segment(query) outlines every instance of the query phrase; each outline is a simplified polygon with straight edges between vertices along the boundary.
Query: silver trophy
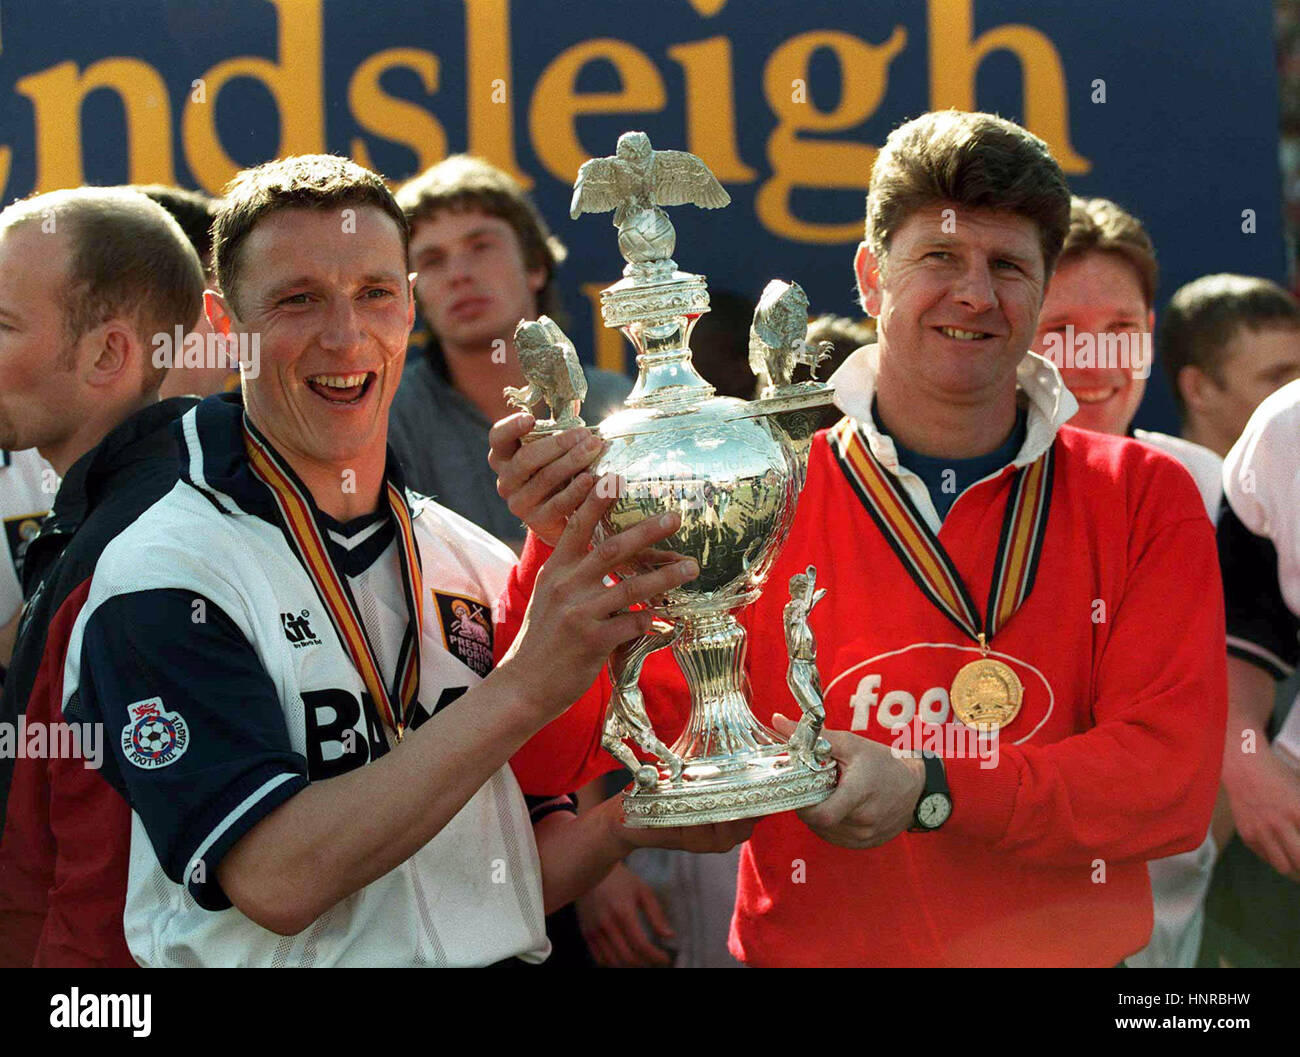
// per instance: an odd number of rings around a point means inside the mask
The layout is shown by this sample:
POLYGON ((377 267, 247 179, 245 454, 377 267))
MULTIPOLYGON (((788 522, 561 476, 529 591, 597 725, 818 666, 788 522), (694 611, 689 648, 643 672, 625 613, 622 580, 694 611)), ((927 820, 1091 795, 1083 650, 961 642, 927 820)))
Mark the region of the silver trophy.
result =
MULTIPOLYGON (((602 744, 635 776, 623 806, 628 826, 641 827, 693 825, 762 815, 817 804, 834 790, 837 770, 821 732, 824 715, 808 614, 826 590, 815 590, 815 567, 793 577, 784 620, 789 661, 787 681, 802 718, 788 741, 754 719, 743 669, 747 637, 734 614, 757 598, 791 525, 819 412, 832 401, 832 388, 814 377, 825 352, 807 345, 808 301, 798 285, 773 280, 764 291, 751 328, 749 360, 762 388, 758 400, 720 397, 692 366, 689 338, 694 323, 710 306, 704 277, 679 271, 672 258, 677 234, 661 206, 689 204, 718 209, 731 199, 701 159, 686 152, 653 150, 645 133, 629 132, 619 138, 616 155, 584 163, 575 185, 570 215, 613 210, 620 250, 626 262, 623 279, 601 293, 604 324, 621 329, 637 350, 638 380, 624 407, 597 427, 608 445, 594 472, 617 475, 619 495, 597 531, 599 539, 671 510, 681 513, 681 529, 660 546, 697 559, 701 575, 657 603, 651 633, 616 650, 608 663, 613 686, 602 744), (669 646, 691 689, 691 712, 685 731, 670 748, 658 738, 646 713, 638 681, 648 655, 669 646), (791 374, 799 363, 810 366, 811 380, 794 383, 791 374), (658 762, 641 762, 627 741, 658 762)), ((521 408, 545 398, 553 416, 533 428, 536 435, 578 424, 573 403, 585 389, 572 344, 550 320, 520 323, 521 362, 530 386, 506 393, 521 408)))

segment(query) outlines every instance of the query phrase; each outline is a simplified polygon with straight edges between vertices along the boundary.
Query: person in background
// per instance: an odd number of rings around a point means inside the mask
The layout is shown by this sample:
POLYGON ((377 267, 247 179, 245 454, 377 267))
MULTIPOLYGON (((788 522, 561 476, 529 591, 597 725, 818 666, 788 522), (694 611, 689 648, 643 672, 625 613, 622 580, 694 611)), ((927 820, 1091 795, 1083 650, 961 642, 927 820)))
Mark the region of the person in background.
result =
POLYGON ((0 558, 0 687, 10 662, 19 624, 22 601, 22 568, 28 544, 37 533, 57 487, 57 475, 36 449, 14 451, 0 449, 0 519, 3 523, 5 549, 9 561, 0 558))
POLYGON ((1300 651, 1300 386, 1296 379, 1263 399, 1225 459, 1223 481, 1226 499, 1217 529, 1226 603, 1229 701, 1222 777, 1231 816, 1216 822, 1216 838, 1222 848, 1207 901, 1205 937, 1199 964, 1206 966, 1293 967, 1300 963, 1300 715, 1293 681, 1300 651))
MULTIPOLYGON (((486 464, 490 424, 510 412, 502 388, 526 384, 512 340, 518 322, 545 314, 564 325, 555 272, 566 253, 526 195, 508 175, 481 159, 458 154, 439 163, 404 184, 395 195, 411 226, 410 267, 416 274, 416 304, 430 331, 424 356, 408 364, 390 415, 391 441, 414 489, 432 497, 518 550, 525 535, 523 526, 496 491, 495 478, 486 464)), ((588 390, 581 414, 593 426, 616 409, 631 390, 631 380, 611 372, 584 366, 588 390)))
MULTIPOLYGON (((143 195, 125 188, 79 188, 29 198, 0 213, 0 417, 5 445, 34 446, 63 478, 50 512, 28 548, 23 568, 26 608, 0 706, 0 720, 9 725, 24 715, 29 729, 62 721, 63 677, 73 632, 95 570, 106 547, 178 479, 171 426, 194 400, 158 398, 167 371, 152 364, 153 336, 189 326, 201 311, 204 279, 198 257, 173 217, 143 195)), ((130 812, 83 747, 80 756, 0 760, 0 966, 133 966, 122 927, 130 812)))
POLYGON ((1182 436, 1224 457, 1240 435, 1252 413, 1267 396, 1300 375, 1300 306, 1290 293, 1267 279, 1231 274, 1217 274, 1198 278, 1176 291, 1164 313, 1157 335, 1159 357, 1168 378, 1182 422, 1182 436))
MULTIPOLYGON (((1070 424, 1104 433, 1126 436, 1141 401, 1152 365, 1153 304, 1158 275, 1154 246, 1140 221, 1117 204, 1104 198, 1072 199, 1070 225, 1058 267, 1047 287, 1033 349, 1053 359, 1080 407, 1070 424), (1097 362, 1083 367, 1077 362, 1089 348, 1097 362)), ((1196 850, 1148 863, 1152 883, 1154 924, 1150 944, 1125 960, 1133 967, 1194 967, 1204 922, 1204 904, 1217 849, 1210 833, 1196 850)), ((1220 457, 1196 444, 1160 433, 1136 430, 1132 435, 1176 457, 1193 476, 1211 521, 1216 517, 1222 491, 1220 457)))
POLYGON ((1130 429, 1141 402, 1153 363, 1154 302, 1158 271, 1154 246, 1140 221, 1114 202, 1101 198, 1072 198, 1071 222, 1060 264, 1047 290, 1033 349, 1055 363, 1080 408, 1070 425, 1114 435, 1131 435, 1174 456, 1192 473, 1212 521, 1219 504, 1221 458, 1198 444, 1163 433, 1130 429))
MULTIPOLYGON (((134 185, 136 189, 166 209, 178 223, 198 255, 204 270, 205 281, 210 288, 214 284, 212 266, 212 222, 220 206, 220 201, 202 192, 163 185, 134 185)), ((182 357, 178 357, 167 372, 161 393, 162 398, 185 395, 202 397, 235 389, 239 386, 240 374, 237 366, 233 368, 227 364, 190 364, 182 357)), ((212 331, 205 314, 201 310, 189 332, 207 336, 212 331)))

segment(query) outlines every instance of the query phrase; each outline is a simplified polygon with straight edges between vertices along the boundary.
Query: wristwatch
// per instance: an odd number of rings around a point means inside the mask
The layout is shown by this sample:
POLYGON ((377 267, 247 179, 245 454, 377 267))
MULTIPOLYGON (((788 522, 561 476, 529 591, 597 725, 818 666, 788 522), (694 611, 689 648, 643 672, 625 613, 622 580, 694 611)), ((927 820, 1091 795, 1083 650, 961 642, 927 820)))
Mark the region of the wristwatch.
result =
POLYGON ((908 832, 929 832, 937 829, 945 823, 951 814, 953 805, 947 782, 942 758, 931 752, 926 751, 922 753, 925 770, 925 778, 923 790, 918 800, 914 813, 914 824, 908 832))

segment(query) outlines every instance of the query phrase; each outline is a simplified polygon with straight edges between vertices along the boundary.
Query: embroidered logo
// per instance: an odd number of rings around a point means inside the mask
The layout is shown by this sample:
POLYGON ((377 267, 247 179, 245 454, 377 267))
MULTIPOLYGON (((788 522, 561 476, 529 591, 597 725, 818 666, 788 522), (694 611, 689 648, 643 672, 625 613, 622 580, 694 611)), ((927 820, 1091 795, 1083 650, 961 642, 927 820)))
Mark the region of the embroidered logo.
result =
POLYGON ((163 710, 161 698, 152 698, 129 705, 127 710, 129 719, 122 732, 122 750, 128 762, 141 769, 152 770, 171 765, 187 751, 190 738, 188 727, 180 714, 163 710))
POLYGON ((312 630, 308 620, 309 610, 303 609, 300 614, 288 613, 280 613, 280 619, 287 639, 296 649, 311 645, 319 645, 321 641, 312 630))
POLYGON ((446 648, 455 657, 482 678, 493 668, 493 630, 490 610, 487 604, 465 597, 441 593, 435 590, 432 594, 438 608, 438 614, 446 648))

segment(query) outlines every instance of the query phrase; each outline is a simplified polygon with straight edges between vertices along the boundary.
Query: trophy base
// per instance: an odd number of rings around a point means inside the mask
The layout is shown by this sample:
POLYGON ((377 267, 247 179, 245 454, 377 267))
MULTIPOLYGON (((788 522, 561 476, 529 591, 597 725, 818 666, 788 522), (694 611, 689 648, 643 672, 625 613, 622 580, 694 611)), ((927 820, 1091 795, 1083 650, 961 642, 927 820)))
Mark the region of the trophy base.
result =
POLYGON ((826 799, 836 787, 838 770, 834 760, 815 770, 783 751, 741 759, 731 758, 717 764, 706 759, 686 763, 680 782, 674 784, 662 777, 651 789, 632 788, 623 798, 624 823, 630 828, 658 828, 696 825, 762 816, 814 805, 826 799))

